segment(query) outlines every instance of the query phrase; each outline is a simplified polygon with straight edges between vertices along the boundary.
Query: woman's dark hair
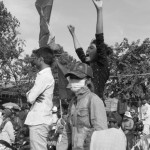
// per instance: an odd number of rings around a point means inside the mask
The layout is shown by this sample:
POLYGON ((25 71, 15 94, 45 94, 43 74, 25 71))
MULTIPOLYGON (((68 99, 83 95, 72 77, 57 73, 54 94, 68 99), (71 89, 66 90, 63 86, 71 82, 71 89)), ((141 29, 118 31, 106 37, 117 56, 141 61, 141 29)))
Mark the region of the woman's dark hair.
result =
POLYGON ((53 64, 54 60, 54 53, 52 49, 48 47, 42 47, 36 50, 33 50, 33 54, 34 54, 38 57, 42 57, 44 61, 44 63, 50 66, 53 64))
MULTIPOLYGON (((112 48, 110 47, 105 43, 104 44, 104 48, 105 46, 107 56, 111 55, 113 52, 112 48)), ((96 39, 93 39, 91 42, 91 44, 95 44, 96 46, 96 39)))
POLYGON ((91 92, 94 92, 94 85, 91 80, 91 78, 87 78, 86 83, 87 87, 89 88, 91 92))

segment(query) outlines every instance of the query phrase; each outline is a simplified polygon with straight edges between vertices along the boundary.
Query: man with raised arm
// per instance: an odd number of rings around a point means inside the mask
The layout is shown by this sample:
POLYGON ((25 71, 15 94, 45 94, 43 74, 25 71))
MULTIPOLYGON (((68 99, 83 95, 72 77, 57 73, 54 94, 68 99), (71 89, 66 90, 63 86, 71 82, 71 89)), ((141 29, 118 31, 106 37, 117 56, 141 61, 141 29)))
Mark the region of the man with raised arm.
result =
POLYGON ((96 36, 95 34, 96 39, 92 40, 85 54, 78 41, 75 32, 75 27, 74 27, 71 25, 68 26, 68 28, 72 36, 74 44, 75 49, 78 56, 81 61, 88 64, 92 67, 94 75, 93 80, 94 85, 95 89, 95 93, 101 98, 103 99, 103 93, 106 81, 108 80, 109 76, 109 72, 107 56, 107 47, 104 42, 103 31, 103 23, 102 8, 102 4, 103 4, 102 0, 92 0, 96 8, 97 14, 97 15, 96 34, 96 36))

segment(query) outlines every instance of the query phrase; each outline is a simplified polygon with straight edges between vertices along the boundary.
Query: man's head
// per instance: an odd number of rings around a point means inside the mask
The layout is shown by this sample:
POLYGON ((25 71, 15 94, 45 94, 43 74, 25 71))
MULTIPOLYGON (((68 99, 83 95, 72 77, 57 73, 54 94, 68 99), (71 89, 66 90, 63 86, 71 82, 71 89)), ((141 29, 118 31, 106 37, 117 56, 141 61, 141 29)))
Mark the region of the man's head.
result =
POLYGON ((118 128, 118 123, 116 119, 117 118, 112 117, 108 119, 109 123, 108 127, 109 125, 109 128, 118 128))
POLYGON ((89 86, 87 85, 87 81, 89 81, 93 76, 93 72, 91 67, 84 63, 77 63, 73 69, 64 76, 67 77, 68 81, 69 81, 68 88, 69 88, 74 92, 75 92, 80 89, 80 88, 84 86, 89 86))
POLYGON ((9 109, 7 108, 2 111, 3 117, 4 118, 8 118, 12 116, 12 111, 9 109))
POLYGON ((124 119, 132 119, 131 113, 128 111, 126 111, 124 115, 124 119))
POLYGON ((142 103, 142 105, 145 105, 147 102, 147 100, 143 100, 142 103))
POLYGON ((135 116, 136 113, 134 109, 131 109, 130 112, 132 117, 135 116))
POLYGON ((31 61, 32 64, 37 66, 37 68, 39 68, 43 65, 51 66, 52 65, 54 61, 54 57, 53 50, 47 47, 43 47, 36 50, 33 50, 31 57, 32 57, 32 63, 31 61))

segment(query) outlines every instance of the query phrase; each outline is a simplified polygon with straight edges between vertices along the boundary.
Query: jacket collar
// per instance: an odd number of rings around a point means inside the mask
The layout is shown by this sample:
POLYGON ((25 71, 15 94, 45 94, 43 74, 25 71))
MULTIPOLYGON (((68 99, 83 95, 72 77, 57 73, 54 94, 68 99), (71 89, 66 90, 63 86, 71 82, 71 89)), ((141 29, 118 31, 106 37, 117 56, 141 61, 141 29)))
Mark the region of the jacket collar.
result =
POLYGON ((89 88, 85 86, 81 88, 81 89, 77 91, 75 95, 76 95, 77 99, 78 97, 82 97, 82 95, 84 95, 90 92, 89 88))

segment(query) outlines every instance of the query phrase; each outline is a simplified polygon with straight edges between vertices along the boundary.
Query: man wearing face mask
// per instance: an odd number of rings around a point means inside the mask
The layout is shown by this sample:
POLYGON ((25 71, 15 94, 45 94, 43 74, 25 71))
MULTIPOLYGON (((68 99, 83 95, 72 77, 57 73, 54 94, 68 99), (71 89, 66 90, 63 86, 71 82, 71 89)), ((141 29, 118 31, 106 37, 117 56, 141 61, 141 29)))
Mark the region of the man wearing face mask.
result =
POLYGON ((106 49, 108 49, 108 47, 104 44, 103 29, 102 9, 102 0, 92 0, 96 8, 97 12, 97 16, 96 33, 96 39, 91 41, 90 45, 87 50, 86 55, 85 54, 78 41, 75 32, 75 27, 74 27, 71 25, 68 26, 68 28, 72 36, 77 55, 78 55, 79 59, 84 63, 86 63, 92 67, 94 73, 93 76, 94 76, 92 80, 94 85, 94 91, 99 97, 103 99, 103 93, 106 81, 108 80, 109 76, 108 62, 107 58, 107 54, 106 49))
POLYGON ((47 47, 43 47, 33 51, 32 55, 33 59, 32 63, 36 66, 39 71, 35 80, 35 83, 31 90, 26 94, 27 98, 27 102, 31 104, 32 105, 30 110, 26 118, 25 123, 25 124, 29 126, 30 136, 30 149, 33 150, 47 150, 47 138, 49 131, 49 127, 52 123, 52 111, 53 103, 52 101, 53 97, 54 83, 54 79, 51 70, 51 66, 54 60, 53 50, 47 47))
POLYGON ((92 92, 93 88, 92 84, 91 79, 93 76, 92 68, 86 64, 84 63, 77 63, 73 69, 65 75, 67 78, 69 82, 68 87, 74 93, 75 97, 71 100, 69 108, 69 115, 68 120, 71 126, 72 140, 72 150, 89 150, 89 149, 91 138, 93 131, 97 131, 107 129, 107 120, 106 111, 103 102, 96 94, 92 92))

